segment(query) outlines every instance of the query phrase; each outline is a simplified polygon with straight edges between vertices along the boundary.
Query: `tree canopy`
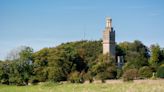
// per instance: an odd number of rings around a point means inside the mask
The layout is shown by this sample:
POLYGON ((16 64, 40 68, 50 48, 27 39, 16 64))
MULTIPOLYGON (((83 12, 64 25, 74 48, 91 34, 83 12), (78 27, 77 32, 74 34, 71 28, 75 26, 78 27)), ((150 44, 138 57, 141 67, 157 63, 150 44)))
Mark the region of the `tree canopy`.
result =
POLYGON ((127 71, 131 71, 136 70, 134 71, 140 75, 138 77, 146 78, 150 78, 153 74, 153 72, 158 72, 158 77, 164 74, 159 73, 164 68, 160 65, 164 64, 164 49, 157 45, 153 45, 149 48, 140 41, 136 40, 133 42, 123 42, 116 45, 116 57, 111 57, 107 54, 108 55, 102 55, 102 40, 94 41, 87 41, 83 40, 83 41, 70 42, 64 43, 55 47, 48 48, 44 48, 36 52, 34 52, 32 48, 27 46, 22 47, 12 51, 8 56, 7 60, 0 62, 0 82, 4 84, 28 85, 28 83, 32 83, 50 81, 58 82, 63 81, 80 82, 84 82, 81 80, 90 79, 88 80, 99 79, 103 80, 108 79, 114 79, 122 77, 127 77, 133 78, 133 76, 129 76, 130 73, 127 71), (116 62, 118 56, 123 56, 125 62, 122 68, 117 67, 116 62))

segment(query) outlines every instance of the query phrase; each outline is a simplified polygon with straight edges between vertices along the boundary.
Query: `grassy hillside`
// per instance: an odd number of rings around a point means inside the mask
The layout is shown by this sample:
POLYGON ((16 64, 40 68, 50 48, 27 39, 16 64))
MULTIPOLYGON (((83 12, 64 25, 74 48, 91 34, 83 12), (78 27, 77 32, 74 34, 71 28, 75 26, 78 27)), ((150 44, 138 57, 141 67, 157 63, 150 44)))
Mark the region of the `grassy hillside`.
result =
POLYGON ((0 85, 0 92, 164 92, 164 80, 149 80, 137 81, 126 83, 120 82, 122 81, 116 80, 118 81, 106 81, 108 82, 103 84, 101 83, 94 83, 90 84, 86 83, 82 84, 71 84, 67 83, 63 84, 45 83, 40 84, 40 85, 22 86, 12 86, 0 85))

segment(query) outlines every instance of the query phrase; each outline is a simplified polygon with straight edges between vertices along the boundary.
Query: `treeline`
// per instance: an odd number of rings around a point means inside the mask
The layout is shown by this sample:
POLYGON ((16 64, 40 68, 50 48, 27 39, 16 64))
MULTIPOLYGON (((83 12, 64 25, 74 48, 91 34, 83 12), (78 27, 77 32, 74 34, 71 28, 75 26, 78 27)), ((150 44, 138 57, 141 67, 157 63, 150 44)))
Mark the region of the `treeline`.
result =
POLYGON ((0 62, 0 83, 4 84, 13 85, 11 84, 18 85, 26 85, 30 83, 34 84, 40 82, 52 81, 54 82, 69 81, 73 83, 82 83, 86 80, 92 82, 97 79, 103 82, 107 79, 118 79, 122 78, 126 81, 127 80, 139 79, 152 78, 164 78, 164 49, 157 45, 153 45, 149 48, 145 46, 142 42, 138 41, 130 42, 124 42, 117 44, 116 49, 116 56, 124 56, 124 64, 121 68, 117 67, 116 57, 111 57, 107 54, 102 56, 102 41, 100 40, 98 41, 81 41, 64 43, 56 47, 50 48, 44 48, 37 52, 33 52, 33 49, 29 47, 22 47, 17 50, 13 51, 9 55, 7 60, 0 62))

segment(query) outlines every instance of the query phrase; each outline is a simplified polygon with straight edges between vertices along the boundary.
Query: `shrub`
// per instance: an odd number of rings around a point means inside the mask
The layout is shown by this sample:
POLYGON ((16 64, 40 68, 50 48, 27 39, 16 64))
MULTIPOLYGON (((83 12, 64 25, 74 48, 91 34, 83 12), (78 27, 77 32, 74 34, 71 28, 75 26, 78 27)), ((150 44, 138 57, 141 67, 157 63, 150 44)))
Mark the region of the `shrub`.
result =
POLYGON ((19 86, 25 86, 26 85, 21 78, 18 78, 16 85, 19 86))
POLYGON ((75 71, 76 72, 72 72, 69 76, 69 81, 72 83, 84 83, 84 78, 83 77, 79 72, 75 71))
POLYGON ((101 72, 103 73, 99 73, 96 75, 97 79, 100 79, 102 83, 105 83, 105 80, 108 79, 109 73, 105 72, 101 72))
POLYGON ((84 76, 85 81, 86 80, 89 80, 89 83, 92 83, 94 81, 93 78, 91 71, 88 71, 84 76))
POLYGON ((104 83, 107 81, 104 79, 102 79, 101 82, 104 83))
POLYGON ((138 70, 136 69, 128 69, 130 70, 126 70, 123 75, 123 80, 126 81, 132 81, 138 77, 138 70))
POLYGON ((31 77, 30 81, 29 79, 29 83, 30 83, 34 85, 38 84, 39 82, 40 81, 36 78, 34 77, 31 77))
POLYGON ((117 71, 115 66, 111 66, 107 64, 109 63, 104 62, 106 63, 101 63, 94 66, 95 69, 92 71, 97 75, 95 77, 98 79, 102 80, 111 79, 115 79, 117 75, 117 71))
POLYGON ((150 67, 146 66, 143 67, 139 69, 139 74, 141 78, 148 78, 152 77, 153 72, 150 67))
POLYGON ((9 85, 9 81, 5 79, 2 79, 0 80, 1 84, 5 84, 9 85))
POLYGON ((52 67, 49 67, 48 75, 48 79, 51 81, 56 82, 65 81, 66 80, 66 76, 61 68, 55 67, 56 68, 52 67))
POLYGON ((161 66, 157 69, 157 77, 162 78, 164 78, 164 66, 163 65, 161 66))
POLYGON ((117 74, 116 78, 118 79, 122 77, 122 73, 123 73, 122 69, 117 69, 117 74))
POLYGON ((48 68, 46 67, 38 67, 34 68, 34 77, 33 75, 34 78, 32 79, 35 79, 39 81, 40 82, 45 82, 47 80, 48 74, 48 68))

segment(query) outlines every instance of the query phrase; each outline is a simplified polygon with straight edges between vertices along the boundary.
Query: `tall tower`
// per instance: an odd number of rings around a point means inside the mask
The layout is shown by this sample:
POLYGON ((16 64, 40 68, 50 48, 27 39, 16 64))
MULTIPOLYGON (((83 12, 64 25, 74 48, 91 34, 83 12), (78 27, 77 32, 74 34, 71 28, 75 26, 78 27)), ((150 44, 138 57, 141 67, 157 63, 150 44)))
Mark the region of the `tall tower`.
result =
POLYGON ((106 20, 106 26, 104 31, 103 32, 103 54, 110 53, 108 54, 114 57, 115 57, 115 52, 116 54, 115 49, 116 45, 115 44, 115 31, 112 26, 112 19, 109 17, 107 17, 106 20))

